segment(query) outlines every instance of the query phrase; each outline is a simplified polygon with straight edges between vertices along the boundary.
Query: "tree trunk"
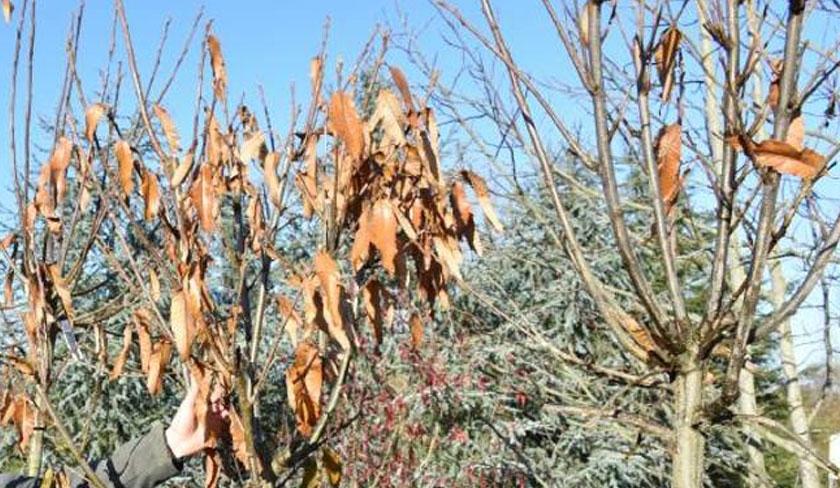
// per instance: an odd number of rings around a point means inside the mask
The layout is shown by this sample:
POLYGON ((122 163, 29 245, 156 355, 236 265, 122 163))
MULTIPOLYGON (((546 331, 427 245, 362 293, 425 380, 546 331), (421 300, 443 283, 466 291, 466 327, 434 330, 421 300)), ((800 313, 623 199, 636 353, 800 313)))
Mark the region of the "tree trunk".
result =
MULTIPOLYGON (((746 478, 747 486, 751 488, 759 488, 768 486, 767 480, 769 480, 767 475, 760 437, 749 424, 745 423, 742 426, 742 431, 746 439, 748 460, 748 472, 746 478)), ((754 376, 748 363, 741 371, 739 378, 739 387, 740 393, 738 403, 739 412, 745 415, 752 416, 759 414, 755 394, 755 387, 754 376)), ((740 253, 741 246, 739 233, 733 233, 730 242, 730 251, 729 255, 731 279, 733 283, 743 282, 747 276, 740 253)))
MULTIPOLYGON (((812 448, 813 444, 810 437, 808 415, 802 399, 802 393, 798 375, 790 322, 786 320, 779 326, 782 366, 785 378, 787 400, 790 411, 789 417, 791 428, 805 446, 812 448)), ((801 488, 820 488, 819 472, 808 456, 800 455, 798 460, 801 483, 801 488)), ((787 284, 779 264, 774 264, 771 268, 771 300, 774 306, 778 307, 783 303, 785 291, 787 284)))
POLYGON ((36 427, 33 431, 29 439, 29 447, 27 463, 27 476, 34 477, 39 477, 41 465, 42 464, 44 431, 42 427, 44 422, 44 417, 41 411, 41 404, 40 399, 36 397, 35 401, 36 407, 34 418, 34 426, 36 427))
POLYGON ((703 374, 697 360, 689 360, 683 367, 673 384, 674 390, 674 413, 673 426, 675 434, 675 450, 672 461, 672 488, 698 488, 702 486, 702 478, 704 459, 704 439, 696 428, 700 411, 702 407, 703 374))
MULTIPOLYGON (((763 488, 769 486, 767 482, 768 478, 766 471, 764 457, 761 448, 761 440, 757 434, 747 425, 743 425, 743 430, 747 440, 747 451, 749 464, 749 471, 747 474, 747 486, 751 488, 763 488)), ((750 416, 758 415, 757 403, 755 393, 754 375, 750 370, 749 364, 740 372, 739 383, 740 392, 738 406, 740 413, 750 416)))

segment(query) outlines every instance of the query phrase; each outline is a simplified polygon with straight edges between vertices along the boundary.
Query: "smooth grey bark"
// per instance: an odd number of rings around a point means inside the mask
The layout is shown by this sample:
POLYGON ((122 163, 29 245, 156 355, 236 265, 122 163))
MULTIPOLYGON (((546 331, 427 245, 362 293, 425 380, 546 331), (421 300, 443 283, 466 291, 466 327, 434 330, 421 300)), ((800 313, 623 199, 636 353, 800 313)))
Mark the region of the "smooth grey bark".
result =
MULTIPOLYGON (((794 433, 807 448, 812 449, 813 445, 809 429, 808 413, 804 404, 798 374, 791 327, 790 322, 786 319, 781 322, 778 329, 780 337, 780 349, 783 371, 785 378, 786 397, 790 412, 789 417, 790 425, 794 433)), ((821 483, 817 468, 807 455, 798 454, 799 474, 802 488, 819 488, 821 483)), ((775 262, 771 267, 771 280, 770 299, 775 307, 780 307, 784 302, 785 291, 787 283, 780 265, 775 262)))

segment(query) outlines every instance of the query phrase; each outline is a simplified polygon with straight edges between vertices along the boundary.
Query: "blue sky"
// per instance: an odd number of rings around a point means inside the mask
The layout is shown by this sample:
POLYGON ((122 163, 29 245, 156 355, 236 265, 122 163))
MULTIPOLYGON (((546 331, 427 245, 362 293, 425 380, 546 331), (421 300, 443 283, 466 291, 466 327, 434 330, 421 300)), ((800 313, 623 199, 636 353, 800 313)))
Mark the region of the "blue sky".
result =
MULTIPOLYGON (((276 128, 283 132, 288 115, 290 83, 296 84, 299 100, 305 100, 309 88, 308 73, 310 58, 319 51, 325 19, 331 18, 327 70, 333 70, 337 59, 352 63, 376 25, 390 23, 398 27, 403 13, 419 36, 422 46, 448 80, 455 76, 459 61, 442 41, 441 33, 446 31, 433 7, 426 0, 300 1, 240 0, 236 2, 216 0, 125 0, 140 70, 144 77, 149 76, 164 23, 169 17, 172 21, 156 87, 167 77, 181 49, 196 14, 204 7, 204 21, 213 19, 213 30, 221 41, 229 75, 230 99, 238 102, 241 93, 249 93, 246 103, 256 110, 259 106, 255 86, 263 85, 276 128)), ((538 1, 495 1, 500 18, 517 60, 540 79, 570 81, 574 74, 538 1)), ((38 0, 36 39, 33 114, 52 117, 59 96, 65 61, 65 41, 71 18, 78 5, 73 1, 38 0)), ((96 101, 101 67, 106 66, 113 16, 113 2, 106 0, 88 0, 85 9, 78 64, 88 100, 96 101)), ((10 25, 0 25, 0 78, 3 88, 0 92, 0 109, 7 120, 0 128, 0 160, 8 170, 0 172, 0 204, 7 206, 11 203, 8 118, 9 86, 16 29, 23 0, 16 0, 17 9, 10 25)), ((184 134, 191 126, 199 45, 195 41, 177 80, 164 101, 184 134)), ((830 44, 832 33, 824 21, 815 18, 808 34, 820 44, 830 44)), ((36 149, 49 141, 36 126, 34 136, 33 168, 37 168, 47 154, 36 149)), ((477 1, 455 1, 471 19, 479 19, 477 1)), ((411 69, 397 50, 387 59, 403 66, 412 78, 411 69)), ((25 57, 18 75, 19 95, 25 88, 25 57)), ((127 103, 133 103, 133 91, 126 77, 123 92, 127 103)), ((582 111, 563 109, 561 115, 572 119, 581 117, 582 111)), ((800 328, 808 325, 815 314, 800 315, 800 328)), ((123 42, 118 29, 117 58, 123 59, 123 42)), ((804 356, 815 350, 802 340, 799 351, 804 356)), ((17 103, 20 119, 25 98, 19 96, 17 103)), ((581 102, 575 99, 570 108, 581 102)))

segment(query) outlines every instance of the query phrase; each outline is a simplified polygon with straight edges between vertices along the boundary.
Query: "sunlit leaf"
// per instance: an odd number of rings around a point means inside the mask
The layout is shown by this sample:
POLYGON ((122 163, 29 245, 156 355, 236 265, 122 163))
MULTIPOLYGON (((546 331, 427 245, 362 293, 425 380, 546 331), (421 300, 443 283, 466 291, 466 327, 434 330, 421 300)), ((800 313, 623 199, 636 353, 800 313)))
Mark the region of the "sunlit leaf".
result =
POLYGON ((180 152, 180 137, 168 111, 162 106, 156 103, 153 108, 155 114, 160 121, 161 125, 170 148, 171 152, 176 153, 180 152))
POLYGON ((133 174, 134 172, 134 159, 129 144, 123 140, 116 141, 114 149, 118 165, 118 171, 120 183, 123 193, 127 196, 133 192, 134 186, 133 174))
POLYGON ((674 69, 676 65, 677 55, 680 42, 682 38, 682 33, 675 26, 671 26, 662 35, 654 53, 659 78, 662 88, 661 99, 668 102, 674 83, 674 69))
POLYGON ((498 232, 504 231, 503 226, 494 209, 490 201, 490 195, 488 187, 484 179, 474 172, 467 170, 462 170, 461 174, 465 180, 469 183, 475 193, 479 203, 486 218, 498 232))
POLYGON ((413 312, 409 320, 409 325, 411 336, 411 342, 413 348, 418 349, 422 346, 423 342, 424 334, 424 329, 423 322, 421 318, 419 313, 413 312))
POLYGON ((349 155, 355 160, 360 160, 363 156, 365 141, 364 143, 363 127, 357 113, 352 99, 350 95, 342 91, 336 91, 330 100, 328 117, 329 129, 334 134, 343 142, 349 155))
POLYGON ((149 369, 147 375, 147 389, 152 396, 156 395, 161 391, 163 377, 169 361, 171 352, 171 343, 164 339, 153 344, 149 361, 149 369))
POLYGON ((133 314, 133 319, 138 337, 138 341, 140 352, 141 369, 143 373, 148 373, 150 367, 152 351, 152 342, 149 328, 151 319, 147 310, 143 309, 138 309, 133 314))
POLYGON ((322 384, 322 363, 317 346, 308 342, 302 342, 296 347, 294 362, 286 371, 286 386, 289 403, 295 414, 298 430, 305 436, 309 436, 320 415, 321 409, 320 401, 322 384))
POLYGON ((681 190, 680 168, 681 158, 681 126, 678 122, 662 128, 657 138, 655 146, 657 161, 659 184, 664 207, 666 214, 671 214, 681 190))
POLYGON ((803 117, 801 114, 791 120, 788 128, 785 142, 786 142, 794 148, 800 151, 804 149, 805 127, 803 117))
POLYGON ((215 229, 216 223, 215 223, 218 210, 218 204, 216 194, 216 188, 213 176, 213 169, 209 164, 203 164, 200 169, 197 177, 193 183, 189 193, 190 199, 198 215, 203 230, 207 232, 211 232, 215 229))
POLYGON ((144 216, 145 220, 149 221, 153 219, 157 216, 160 209, 161 195, 157 175, 148 169, 143 172, 142 193, 145 205, 144 216))
POLYGON ((808 148, 800 150, 785 142, 769 139, 756 144, 751 150, 755 155, 755 161, 757 165, 772 168, 780 173, 796 176, 806 179, 811 179, 817 176, 825 166, 826 158, 820 154, 808 148))
POLYGON ((194 153, 191 149, 181 160, 173 173, 171 183, 172 187, 176 187, 181 184, 192 169, 194 160, 194 153))
POLYGON ((194 321, 187 307, 186 298, 182 289, 172 295, 170 310, 170 323, 176 348, 182 360, 187 360, 190 355, 190 350, 195 334, 194 325, 194 321))
POLYGON ((121 376, 131 348, 132 340, 132 329, 130 326, 126 325, 123 330, 123 342, 122 347, 115 361, 109 377, 111 381, 115 380, 121 376))
POLYGON ((280 154, 277 152, 271 152, 266 155, 263 166, 264 176, 267 192, 269 196, 269 199, 274 206, 279 209, 281 208, 281 187, 279 178, 277 174, 277 167, 280 160, 280 154))
POLYGON ((85 116, 86 126, 85 132, 87 140, 92 142, 95 135, 96 129, 103 115, 105 115, 108 109, 107 105, 100 103, 94 103, 87 108, 85 116))
POLYGON ((326 304, 327 311, 326 316, 330 335, 335 339, 344 350, 350 350, 350 343, 345 330, 343 316, 341 310, 341 298, 342 288, 340 282, 340 273, 336 262, 328 253, 321 251, 316 256, 314 262, 314 266, 326 304))
POLYGON ((240 160, 247 162, 253 159, 263 160, 268 152, 265 143, 265 135, 261 132, 255 132, 247 137, 240 146, 239 152, 240 160))
POLYGON ((221 46, 217 37, 213 35, 208 35, 207 40, 208 49, 211 59, 211 64, 214 80, 213 84, 215 96, 221 100, 225 100, 226 96, 227 80, 226 65, 221 50, 221 46))
POLYGON ((397 255, 397 237, 398 223, 389 200, 381 199, 374 203, 370 213, 368 227, 370 234, 370 242, 379 251, 383 268, 393 276, 396 270, 396 264, 395 259, 397 255))

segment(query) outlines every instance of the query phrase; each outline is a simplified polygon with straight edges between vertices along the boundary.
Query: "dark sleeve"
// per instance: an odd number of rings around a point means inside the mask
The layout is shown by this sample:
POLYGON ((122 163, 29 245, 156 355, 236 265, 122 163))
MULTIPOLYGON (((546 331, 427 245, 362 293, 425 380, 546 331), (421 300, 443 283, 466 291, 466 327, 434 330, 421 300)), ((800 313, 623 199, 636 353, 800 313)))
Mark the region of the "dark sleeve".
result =
MULTIPOLYGON (((146 435, 128 442, 117 448, 111 456, 98 462, 92 466, 97 476, 106 488, 149 488, 154 487, 180 472, 181 464, 172 454, 165 440, 163 424, 156 422, 146 435)), ((30 477, 0 474, 0 488, 37 488, 40 484, 39 480, 30 477)), ((77 468, 70 476, 71 486, 75 488, 88 488, 88 484, 77 468)))

